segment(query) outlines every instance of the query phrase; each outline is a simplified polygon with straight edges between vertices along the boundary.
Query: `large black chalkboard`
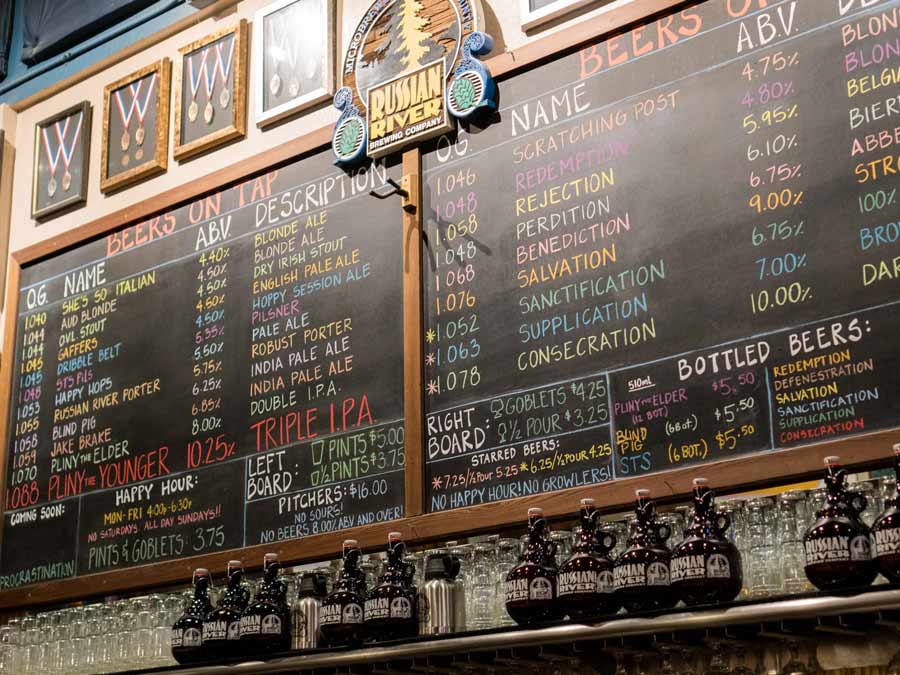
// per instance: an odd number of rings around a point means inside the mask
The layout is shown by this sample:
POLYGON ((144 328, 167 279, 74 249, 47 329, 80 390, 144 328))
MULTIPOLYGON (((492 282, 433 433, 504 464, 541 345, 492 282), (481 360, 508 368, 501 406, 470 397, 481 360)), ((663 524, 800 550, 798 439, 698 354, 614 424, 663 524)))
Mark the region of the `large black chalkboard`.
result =
POLYGON ((424 157, 427 247, 424 256, 426 297, 427 507, 434 511, 565 488, 900 425, 897 334, 900 291, 897 212, 900 70, 900 3, 894 1, 708 0, 501 81, 499 108, 492 118, 438 141, 424 157))
POLYGON ((399 167, 378 164, 347 174, 333 168, 328 151, 276 168, 154 218, 22 268, 19 295, 0 588, 330 531, 402 517, 404 467, 401 232, 398 204, 374 200, 368 191, 399 175, 399 167))

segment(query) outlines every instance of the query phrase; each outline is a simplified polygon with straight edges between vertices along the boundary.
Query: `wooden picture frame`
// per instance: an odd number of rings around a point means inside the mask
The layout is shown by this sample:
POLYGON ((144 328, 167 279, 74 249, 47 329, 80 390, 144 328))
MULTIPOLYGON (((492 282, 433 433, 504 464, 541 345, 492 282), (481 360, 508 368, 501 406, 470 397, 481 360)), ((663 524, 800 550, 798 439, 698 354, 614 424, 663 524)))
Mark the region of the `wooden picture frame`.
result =
POLYGON ((86 203, 90 163, 90 150, 92 115, 92 105, 87 101, 83 101, 37 123, 35 127, 34 158, 32 174, 32 218, 40 221, 60 212, 86 203), (69 119, 77 124, 72 132, 65 124, 69 119), (50 129, 53 128, 55 138, 51 138, 50 129), (77 155, 77 166, 71 166, 77 155))
POLYGON ((335 0, 278 0, 254 13, 252 55, 256 125, 260 127, 269 126, 330 99, 334 95, 336 53, 335 27, 336 5, 335 0))
POLYGON ((181 61, 175 77, 175 131, 174 158, 178 161, 188 160, 246 135, 247 103, 247 57, 248 23, 242 18, 238 23, 195 41, 179 49, 181 61), (226 43, 228 60, 223 66, 226 43), (222 79, 227 83, 225 87, 217 87, 222 79), (227 96, 229 106, 221 105, 227 96), (206 111, 211 108, 213 112, 211 117, 206 111))
POLYGON ((171 59, 164 58, 105 86, 104 93, 101 168, 101 191, 107 193, 116 191, 165 172, 168 168, 169 106, 171 82, 171 59), (152 112, 153 125, 148 139, 144 138, 143 128, 144 116, 152 112), (113 127, 126 126, 120 141, 116 133, 110 138, 113 127), (145 140, 153 139, 155 144, 152 150, 146 147, 145 140), (120 93, 124 88, 129 88, 123 105, 120 93), (120 171, 110 171, 111 162, 122 167, 120 171), (132 129, 135 114, 140 125, 132 129), (135 165, 125 168, 133 159, 135 165), (113 106, 113 97, 118 98, 113 106), (114 146, 118 143, 121 152, 114 146), (155 106, 153 99, 155 91, 155 106))
POLYGON ((618 9, 635 0, 594 0, 552 0, 544 6, 537 8, 533 8, 533 0, 519 0, 521 25, 523 31, 527 32, 579 10, 593 7, 602 7, 602 13, 614 9, 618 9))

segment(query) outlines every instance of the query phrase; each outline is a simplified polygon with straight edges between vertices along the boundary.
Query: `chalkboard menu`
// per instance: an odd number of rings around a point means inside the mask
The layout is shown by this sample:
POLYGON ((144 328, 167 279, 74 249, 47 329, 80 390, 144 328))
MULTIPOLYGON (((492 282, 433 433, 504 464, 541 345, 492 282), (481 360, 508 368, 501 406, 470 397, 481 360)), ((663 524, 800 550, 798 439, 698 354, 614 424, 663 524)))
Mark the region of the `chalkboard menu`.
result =
POLYGON ((379 164, 347 174, 333 168, 330 153, 323 152, 229 187, 184 206, 24 268, 20 279, 0 588, 349 528, 402 517, 404 480, 401 226, 398 204, 368 195, 389 177, 399 180, 399 167, 379 164))
POLYGON ((427 507, 435 511, 562 489, 856 434, 900 424, 900 231, 897 194, 900 155, 900 2, 880 0, 709 0, 500 82, 500 106, 490 122, 439 140, 425 157, 425 211, 427 507))

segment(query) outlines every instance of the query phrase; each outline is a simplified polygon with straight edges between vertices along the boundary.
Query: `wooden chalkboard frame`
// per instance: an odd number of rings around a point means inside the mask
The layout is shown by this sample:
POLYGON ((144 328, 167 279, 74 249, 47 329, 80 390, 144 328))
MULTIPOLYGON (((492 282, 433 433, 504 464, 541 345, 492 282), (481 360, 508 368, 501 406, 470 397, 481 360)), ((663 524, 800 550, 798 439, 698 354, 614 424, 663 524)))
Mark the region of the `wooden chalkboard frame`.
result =
MULTIPOLYGON (((533 496, 430 514, 424 514, 424 454, 422 334, 423 321, 421 259, 420 180, 412 180, 415 212, 402 211, 397 199, 398 218, 403 212, 404 420, 406 436, 405 519, 242 549, 242 559, 254 565, 267 551, 277 551, 286 563, 310 562, 338 556, 344 538, 356 538, 365 551, 382 547, 387 529, 400 530, 411 543, 424 543, 521 524, 527 507, 534 504, 533 496)), ((332 129, 329 125, 188 183, 11 254, 6 301, 4 352, 0 374, 0 400, 9 401, 12 385, 20 270, 29 264, 188 201, 277 164, 324 149, 330 144, 332 129)), ((900 441, 900 426, 896 428, 789 449, 742 456, 703 465, 702 472, 720 492, 737 491, 779 481, 787 482, 817 475, 824 455, 839 454, 846 465, 861 469, 887 463, 890 445, 900 441)), ((216 553, 36 584, 0 592, 0 609, 17 611, 25 608, 187 582, 196 566, 208 567, 215 575, 223 572, 234 551, 216 553)), ((687 3, 677 0, 634 0, 618 9, 488 61, 494 76, 506 76, 611 33, 651 19, 658 13, 687 3)), ((689 494, 692 480, 699 472, 698 466, 689 467, 544 494, 539 502, 550 518, 572 515, 581 497, 594 497, 603 511, 614 511, 631 502, 635 488, 647 487, 664 502, 689 494)), ((403 176, 421 177, 421 158, 418 149, 403 154, 403 176)), ((0 417, 0 438, 8 437, 9 407, 0 417)), ((6 446, 0 447, 0 466, 6 467, 6 446)), ((0 493, 5 489, 6 471, 0 471, 0 493)))

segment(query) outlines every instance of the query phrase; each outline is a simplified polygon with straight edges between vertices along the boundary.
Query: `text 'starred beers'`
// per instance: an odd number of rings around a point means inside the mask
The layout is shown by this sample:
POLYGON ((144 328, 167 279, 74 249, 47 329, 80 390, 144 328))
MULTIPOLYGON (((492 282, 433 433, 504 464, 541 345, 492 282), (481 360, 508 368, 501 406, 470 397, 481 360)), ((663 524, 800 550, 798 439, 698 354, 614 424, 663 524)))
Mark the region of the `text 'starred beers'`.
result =
POLYGON ((366 589, 364 572, 359 568, 361 553, 357 541, 348 539, 343 542, 343 565, 341 573, 331 592, 322 603, 320 628, 323 645, 333 647, 361 645, 363 639, 363 628, 364 608, 366 589))
POLYGON ((241 653, 240 630, 241 617, 250 600, 250 591, 248 586, 243 583, 243 569, 241 561, 233 560, 228 563, 227 572, 228 578, 227 587, 216 608, 211 612, 203 623, 203 647, 207 658, 212 659, 239 657, 241 653))
POLYGON ((615 536, 611 533, 600 532, 596 529, 598 513, 593 499, 581 499, 581 529, 571 557, 561 566, 558 581, 558 598, 562 611, 572 619, 583 620, 615 613, 621 605, 614 594, 613 577, 613 563, 608 554, 616 545, 615 536))
POLYGON ((176 661, 183 665, 201 662, 207 658, 202 642, 203 625, 212 608, 208 595, 210 580, 209 571, 203 568, 197 568, 193 574, 194 597, 182 616, 177 619, 172 628, 171 641, 172 654, 176 661))
MULTIPOLYGON (((872 527, 871 536, 873 547, 873 553, 879 572, 892 582, 900 582, 900 493, 896 489, 893 497, 886 500, 885 510, 875 522, 872 527)), ((893 446, 894 452, 894 465, 895 473, 898 479, 897 487, 900 487, 900 443, 893 446)))
POLYGON ((742 561, 738 549, 724 536, 731 525, 730 517, 724 513, 716 513, 712 493, 705 478, 696 478, 694 482, 694 512, 684 540, 673 550, 670 566, 671 584, 685 604, 694 605, 733 601, 740 592, 743 584, 742 561))
POLYGON ((367 637, 374 641, 383 641, 415 637, 418 631, 418 616, 416 604, 417 593, 412 581, 415 567, 403 561, 406 549, 401 533, 391 532, 389 536, 386 565, 377 586, 369 591, 364 606, 364 623, 367 637))
POLYGON ((291 615, 286 598, 287 588, 285 583, 280 577, 281 566, 277 554, 269 553, 264 556, 264 578, 253 602, 248 606, 242 615, 240 624, 241 648, 244 655, 265 654, 286 651, 291 647, 291 615))
POLYGON ((670 585, 670 553, 664 542, 671 534, 668 526, 657 521, 655 505, 650 499, 650 490, 636 490, 635 518, 632 522, 627 548, 616 560, 614 568, 614 584, 616 594, 624 607, 629 611, 657 610, 671 608, 677 603, 677 595, 670 585))
POLYGON ((869 530, 858 516, 866 508, 866 498, 861 494, 846 489, 847 472, 839 466, 839 457, 826 457, 825 462, 827 472, 825 478, 827 493, 825 506, 816 513, 816 521, 806 532, 804 538, 805 572, 810 581, 820 590, 830 590, 870 585, 878 573, 872 557, 869 530))
POLYGON ((531 507, 528 511, 528 542, 522 561, 508 573, 505 583, 505 598, 506 608, 511 618, 521 625, 527 625, 561 619, 564 615, 556 599, 558 573, 555 560, 556 544, 546 537, 546 522, 543 516, 543 509, 531 507))

